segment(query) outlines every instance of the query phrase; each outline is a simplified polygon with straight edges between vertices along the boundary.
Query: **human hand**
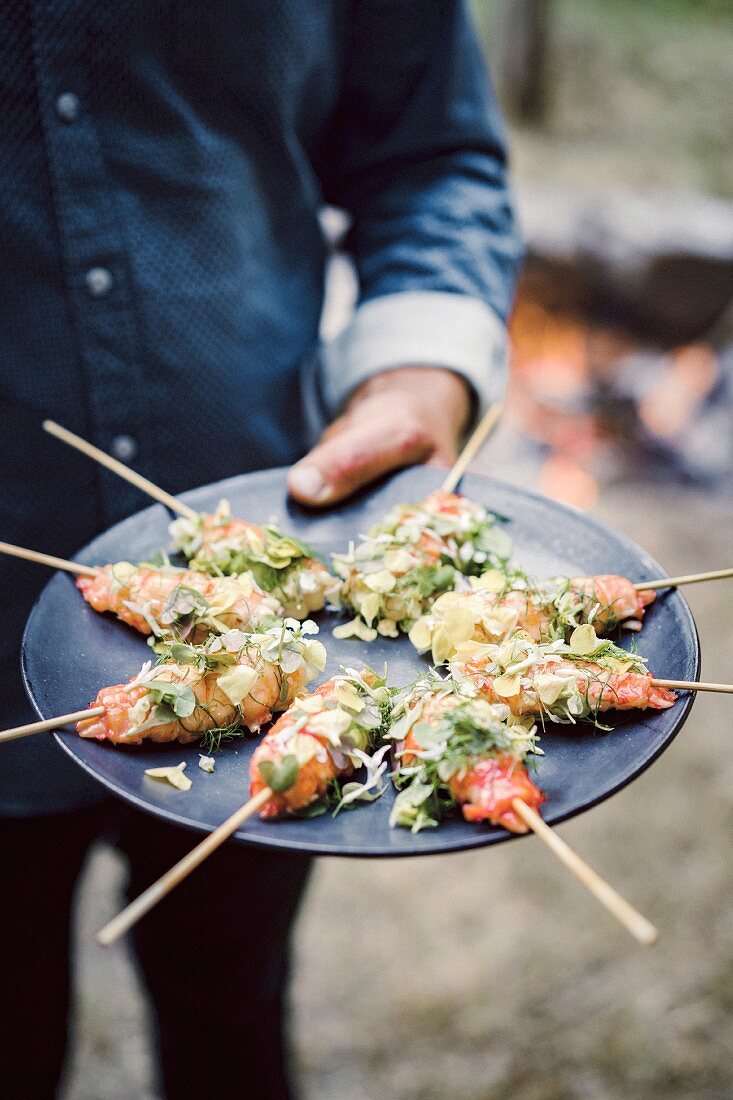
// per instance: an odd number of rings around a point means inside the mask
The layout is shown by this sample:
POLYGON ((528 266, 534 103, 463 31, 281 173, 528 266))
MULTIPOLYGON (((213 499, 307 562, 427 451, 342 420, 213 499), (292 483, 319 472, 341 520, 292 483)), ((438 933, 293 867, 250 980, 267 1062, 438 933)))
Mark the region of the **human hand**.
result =
POLYGON ((367 380, 352 395, 344 413, 325 430, 318 444, 289 471, 288 488, 293 498, 306 505, 324 507, 339 502, 359 488, 392 470, 415 464, 451 466, 457 457, 457 443, 469 419, 471 400, 468 384, 457 374, 447 369, 427 367, 407 367, 386 371, 367 380))

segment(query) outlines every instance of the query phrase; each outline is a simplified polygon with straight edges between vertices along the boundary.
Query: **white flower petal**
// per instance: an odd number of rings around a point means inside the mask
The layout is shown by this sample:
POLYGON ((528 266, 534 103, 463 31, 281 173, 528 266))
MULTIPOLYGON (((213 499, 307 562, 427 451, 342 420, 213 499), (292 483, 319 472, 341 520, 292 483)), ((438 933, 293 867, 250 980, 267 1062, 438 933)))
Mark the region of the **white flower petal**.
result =
POLYGON ((186 791, 190 789, 192 785, 192 781, 182 773, 186 770, 186 762, 182 762, 174 767, 165 767, 149 769, 145 769, 145 774, 153 779, 166 781, 179 790, 186 791))

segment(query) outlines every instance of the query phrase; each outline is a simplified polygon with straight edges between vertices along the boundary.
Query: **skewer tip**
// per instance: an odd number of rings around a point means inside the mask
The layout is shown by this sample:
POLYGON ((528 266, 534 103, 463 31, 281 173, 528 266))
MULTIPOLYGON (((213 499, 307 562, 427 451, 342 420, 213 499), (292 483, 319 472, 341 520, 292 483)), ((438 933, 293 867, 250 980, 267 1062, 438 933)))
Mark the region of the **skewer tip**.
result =
POLYGON ((638 928, 635 935, 638 941, 644 946, 653 946, 658 942, 660 935, 659 930, 649 922, 645 922, 649 927, 638 928))
POLYGON ((95 934, 95 939, 98 945, 103 948, 107 948, 111 946, 120 938, 121 934, 105 926, 105 927, 95 934))
POLYGON ((657 928, 625 899, 569 847, 566 842, 556 834, 537 812, 520 799, 515 797, 511 805, 533 833, 548 846, 566 867, 639 943, 645 946, 652 946, 660 936, 657 928))

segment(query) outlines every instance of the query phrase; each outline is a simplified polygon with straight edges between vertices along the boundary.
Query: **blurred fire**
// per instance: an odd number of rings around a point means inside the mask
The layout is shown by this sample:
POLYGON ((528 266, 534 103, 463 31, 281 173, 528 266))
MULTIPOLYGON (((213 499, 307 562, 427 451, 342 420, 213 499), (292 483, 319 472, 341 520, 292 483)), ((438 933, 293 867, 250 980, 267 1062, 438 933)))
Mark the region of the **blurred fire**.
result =
POLYGON ((680 433, 702 403, 710 394, 719 381, 720 369, 718 358, 710 347, 703 345, 691 345, 674 350, 665 357, 666 365, 664 372, 663 382, 639 402, 639 415, 643 423, 654 436, 672 439, 680 433))
POLYGON ((595 478, 584 470, 578 463, 560 454, 555 454, 546 460, 540 473, 539 486, 544 494, 563 503, 585 510, 589 509, 596 503, 599 493, 599 485, 595 478))
POLYGON ((721 380, 720 360, 712 348, 702 343, 665 351, 650 348, 627 333, 545 305, 521 291, 510 324, 512 363, 509 410, 516 429, 539 445, 544 460, 538 480, 545 494, 585 510, 593 506, 603 485, 630 470, 634 473, 659 447, 673 452, 721 380))

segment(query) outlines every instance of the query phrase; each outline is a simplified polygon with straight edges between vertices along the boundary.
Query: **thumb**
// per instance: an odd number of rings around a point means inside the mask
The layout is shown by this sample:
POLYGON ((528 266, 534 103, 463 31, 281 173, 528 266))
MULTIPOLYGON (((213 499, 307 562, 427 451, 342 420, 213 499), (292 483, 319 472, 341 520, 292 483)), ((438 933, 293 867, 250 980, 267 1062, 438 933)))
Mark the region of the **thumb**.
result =
POLYGON ((353 412, 332 423, 327 436, 304 458, 291 469, 288 478, 289 491, 295 499, 306 505, 323 506, 338 502, 361 487, 393 469, 424 461, 431 455, 434 445, 429 433, 409 415, 398 418, 392 412, 377 419, 356 417, 353 412))

